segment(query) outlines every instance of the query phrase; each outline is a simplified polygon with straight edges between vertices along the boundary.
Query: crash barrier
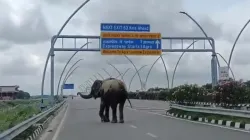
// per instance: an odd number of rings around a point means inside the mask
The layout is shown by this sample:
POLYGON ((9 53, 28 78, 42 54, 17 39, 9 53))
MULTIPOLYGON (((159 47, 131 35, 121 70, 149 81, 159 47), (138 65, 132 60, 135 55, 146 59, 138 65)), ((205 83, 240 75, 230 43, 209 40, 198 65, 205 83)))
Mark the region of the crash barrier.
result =
POLYGON ((171 108, 179 109, 181 110, 195 112, 206 113, 213 114, 224 115, 235 116, 239 117, 250 118, 250 111, 244 110, 238 110, 228 109, 220 108, 204 107, 188 106, 180 105, 176 104, 172 104, 171 102, 170 107, 171 108))
POLYGON ((39 121, 45 117, 50 113, 56 110, 57 109, 58 109, 66 102, 65 100, 61 102, 56 104, 52 107, 45 111, 38 114, 33 117, 26 120, 22 122, 7 130, 0 134, 0 139, 3 140, 10 140, 12 139, 27 129, 31 126, 35 124, 39 121))
POLYGON ((250 104, 235 104, 219 103, 203 102, 185 102, 173 101, 169 101, 170 103, 175 104, 179 104, 189 106, 195 105, 196 106, 211 107, 224 107, 237 110, 250 110, 250 104))
MULTIPOLYGON (((229 127, 244 130, 250 131, 250 124, 243 121, 237 120, 230 120, 224 118, 218 119, 220 118, 214 118, 210 116, 206 116, 192 115, 187 113, 181 112, 174 113, 169 110, 167 112, 166 110, 166 115, 174 117, 183 119, 187 119, 191 121, 196 121, 200 122, 207 123, 224 126, 225 127, 229 127)), ((206 113, 223 115, 227 115, 241 117, 250 118, 250 111, 235 110, 227 109, 208 108, 204 107, 196 107, 186 106, 180 105, 172 104, 171 103, 170 108, 177 109, 185 111, 197 112, 206 113)))
POLYGON ((63 104, 59 109, 55 111, 54 115, 50 115, 42 124, 36 124, 37 128, 33 133, 34 134, 32 134, 25 140, 33 140, 37 139, 37 138, 43 131, 44 130, 47 128, 48 128, 49 124, 56 115, 60 112, 63 107, 62 108, 63 104))

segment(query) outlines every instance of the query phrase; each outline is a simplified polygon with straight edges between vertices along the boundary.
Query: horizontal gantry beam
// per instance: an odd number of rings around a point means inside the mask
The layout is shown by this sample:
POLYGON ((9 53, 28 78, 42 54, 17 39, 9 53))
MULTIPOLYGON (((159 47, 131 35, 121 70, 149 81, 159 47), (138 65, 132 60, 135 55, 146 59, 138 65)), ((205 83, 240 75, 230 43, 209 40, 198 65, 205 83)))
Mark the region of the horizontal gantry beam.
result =
MULTIPOLYGON (((173 40, 215 40, 211 37, 162 37, 162 39, 173 40)), ((58 38, 66 38, 77 39, 81 38, 90 39, 100 39, 100 36, 86 35, 59 35, 58 38)), ((56 37, 56 36, 55 34, 52 38, 53 41, 56 37)))
MULTIPOLYGON (((162 49, 162 52, 213 52, 213 49, 162 49)), ((98 52, 102 49, 96 48, 86 48, 88 49, 84 48, 86 49, 76 48, 55 48, 52 50, 57 51, 87 51, 98 52)))
MULTIPOLYGON (((169 42, 170 48, 162 48, 162 52, 213 52, 213 47, 208 48, 205 48, 205 42, 204 44, 204 48, 197 48, 197 50, 194 46, 195 42, 200 41, 198 40, 208 41, 212 41, 214 45, 214 39, 211 37, 163 37, 160 39, 165 40, 170 40, 170 44, 169 42), (193 41, 193 49, 189 49, 183 48, 183 41, 186 41, 184 40, 189 41, 193 41), (182 45, 182 48, 172 48, 172 44, 173 44, 172 40, 180 40, 182 45)), ((58 48, 52 48, 54 52, 55 51, 93 51, 98 52, 102 50, 99 48, 88 48, 90 47, 84 48, 77 48, 75 42, 75 47, 73 48, 64 48, 66 47, 58 48)), ((87 43, 88 41, 88 39, 97 39, 100 41, 100 36, 81 35, 80 35, 59 35, 58 38, 65 39, 87 39, 87 43)), ((52 42, 58 36, 54 35, 52 38, 52 42)), ((99 43, 100 46, 100 42, 99 43)))

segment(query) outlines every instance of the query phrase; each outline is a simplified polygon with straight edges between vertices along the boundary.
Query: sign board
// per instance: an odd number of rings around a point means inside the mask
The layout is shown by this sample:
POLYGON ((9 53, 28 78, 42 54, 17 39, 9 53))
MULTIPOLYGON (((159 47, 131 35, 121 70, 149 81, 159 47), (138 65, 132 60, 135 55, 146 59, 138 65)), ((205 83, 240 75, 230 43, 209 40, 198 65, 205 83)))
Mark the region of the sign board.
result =
POLYGON ((64 84, 63 89, 74 89, 74 84, 64 84))
POLYGON ((228 80, 229 78, 229 68, 226 66, 222 67, 220 67, 219 70, 219 80, 228 80))
POLYGON ((101 32, 101 36, 100 34, 101 40, 101 54, 104 55, 161 55, 162 53, 161 40, 161 33, 131 33, 125 32, 127 33, 111 32, 101 32))
POLYGON ((123 32, 127 31, 136 32, 150 32, 150 25, 148 24, 129 24, 113 23, 101 23, 101 27, 100 27, 101 29, 99 30, 104 31, 110 31, 123 32))

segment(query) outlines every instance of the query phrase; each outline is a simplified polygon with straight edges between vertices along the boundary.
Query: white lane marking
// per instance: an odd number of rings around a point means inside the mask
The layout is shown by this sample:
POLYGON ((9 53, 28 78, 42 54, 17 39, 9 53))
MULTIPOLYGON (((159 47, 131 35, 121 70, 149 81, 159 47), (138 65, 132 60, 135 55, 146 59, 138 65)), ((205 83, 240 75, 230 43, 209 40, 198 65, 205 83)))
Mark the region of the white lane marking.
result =
POLYGON ((148 135, 154 138, 157 138, 157 136, 151 133, 145 133, 148 135))
POLYGON ((170 118, 178 120, 181 120, 189 122, 198 124, 202 124, 211 126, 218 127, 231 130, 243 132, 248 133, 250 133, 250 131, 246 130, 237 129, 237 128, 228 127, 220 125, 213 124, 202 122, 193 121, 185 119, 179 118, 174 117, 165 115, 158 113, 145 111, 133 109, 128 108, 128 109, 136 111, 138 111, 150 114, 158 115, 163 117, 170 118))
POLYGON ((134 128, 138 128, 136 126, 132 125, 130 125, 130 127, 134 128))
POLYGON ((69 108, 69 102, 66 109, 66 112, 65 112, 63 117, 57 129, 56 130, 56 131, 52 139, 53 140, 57 140, 57 138, 62 127, 66 118, 69 108))

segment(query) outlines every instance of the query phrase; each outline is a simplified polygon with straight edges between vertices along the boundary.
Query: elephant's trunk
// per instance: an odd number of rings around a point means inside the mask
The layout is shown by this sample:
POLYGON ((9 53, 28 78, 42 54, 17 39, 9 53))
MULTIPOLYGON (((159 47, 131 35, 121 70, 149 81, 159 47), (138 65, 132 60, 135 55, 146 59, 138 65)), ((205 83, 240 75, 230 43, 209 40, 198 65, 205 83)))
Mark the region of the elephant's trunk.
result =
POLYGON ((84 95, 80 92, 78 92, 77 95, 79 95, 83 98, 85 99, 89 99, 93 97, 92 96, 91 94, 87 95, 84 95))

